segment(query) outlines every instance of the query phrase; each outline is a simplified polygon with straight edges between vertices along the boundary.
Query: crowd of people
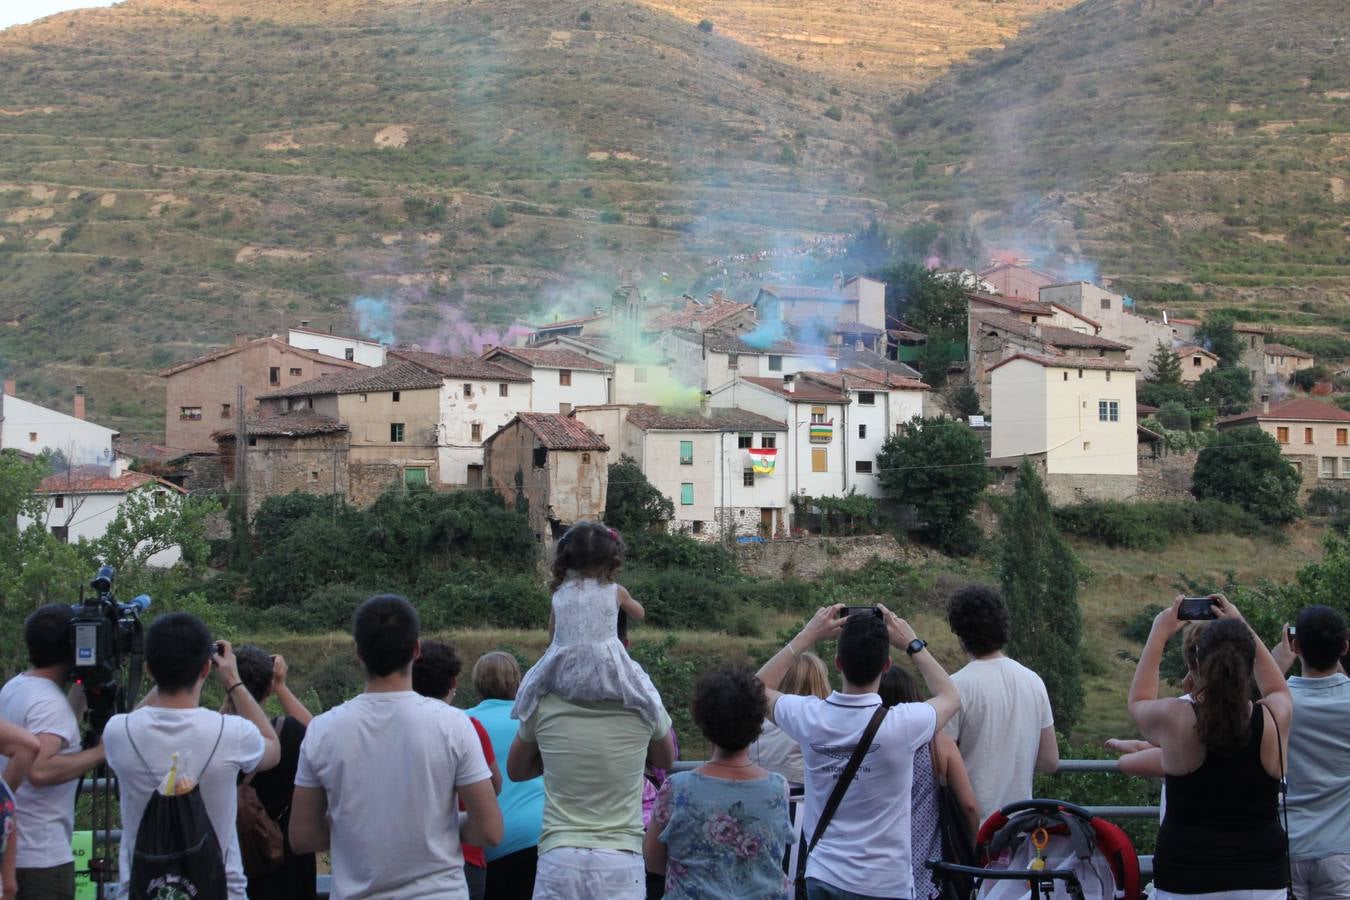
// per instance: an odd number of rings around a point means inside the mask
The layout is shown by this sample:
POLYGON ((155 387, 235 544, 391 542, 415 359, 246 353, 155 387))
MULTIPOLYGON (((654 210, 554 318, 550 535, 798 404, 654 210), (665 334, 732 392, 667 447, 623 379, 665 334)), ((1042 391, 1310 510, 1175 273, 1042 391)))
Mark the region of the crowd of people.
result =
MULTIPOLYGON (((314 717, 288 688, 285 658, 218 640, 190 613, 162 614, 146 629, 145 666, 155 685, 134 712, 111 717, 98 744, 81 748, 79 690, 70 690, 69 606, 43 606, 28 618, 24 631, 31 667, 0 689, 0 834, 6 839, 3 898, 74 898, 72 842, 77 779, 106 760, 120 781, 122 895, 140 896, 150 831, 162 831, 164 798, 192 796, 221 886, 193 897, 314 898, 319 855, 327 861, 333 898, 539 898, 545 900, 680 898, 936 898, 943 893, 926 861, 951 854, 951 834, 970 837, 994 811, 1031 796, 1034 773, 1055 771, 1059 761, 1050 698, 1037 674, 1004 655, 1011 622, 997 590, 966 585, 949 598, 946 618, 970 660, 949 676, 908 622, 885 607, 824 606, 755 673, 731 668, 705 672, 694 689, 690 712, 711 751, 698 767, 671 773, 678 751, 669 715, 647 673, 627 654, 627 624, 644 610, 615 580, 625 547, 617 531, 581 522, 560 539, 555 561, 549 650, 527 671, 506 651, 484 653, 469 670, 477 706, 453 706, 464 666, 452 644, 421 639, 418 613, 406 598, 380 594, 360 604, 351 629, 366 688, 356 697, 314 717), (201 706, 202 687, 215 677, 226 699, 218 711, 201 706), (840 689, 830 688, 830 667, 813 650, 833 641, 840 689), (283 715, 269 719, 262 706, 274 696, 283 715)), ((1155 897, 1273 899, 1291 888, 1299 900, 1350 899, 1350 683, 1340 662, 1349 649, 1343 617, 1327 607, 1309 607, 1268 651, 1227 598, 1214 596, 1212 622, 1186 624, 1178 602, 1159 613, 1140 659, 1128 702, 1143 741, 1115 741, 1122 770, 1164 778, 1166 803, 1155 856, 1155 897), (1187 695, 1158 698, 1162 650, 1183 628, 1187 695), (1287 830, 1277 812, 1287 772, 1287 830), (1296 660, 1303 674, 1284 678, 1296 660)))

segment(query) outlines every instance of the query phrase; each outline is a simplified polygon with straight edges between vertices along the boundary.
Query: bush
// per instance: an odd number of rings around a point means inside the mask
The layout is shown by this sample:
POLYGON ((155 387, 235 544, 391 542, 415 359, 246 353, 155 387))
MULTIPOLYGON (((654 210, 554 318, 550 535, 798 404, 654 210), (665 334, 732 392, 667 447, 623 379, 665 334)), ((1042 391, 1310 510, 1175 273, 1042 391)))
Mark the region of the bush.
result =
POLYGON ((1211 499, 1197 502, 1145 502, 1091 501, 1055 509, 1057 527, 1067 533, 1115 547, 1142 550, 1162 550, 1172 540, 1185 534, 1206 533, 1224 533, 1285 539, 1282 533, 1265 525, 1258 516, 1235 505, 1211 499))
POLYGON ((701 20, 697 25, 698 30, 705 33, 710 33, 714 30, 714 25, 712 21, 706 18, 701 20))
POLYGON ((499 229, 504 227, 511 222, 511 218, 509 212, 503 204, 497 202, 490 210, 487 219, 488 223, 491 227, 499 229))
POLYGON ((1199 499, 1213 499, 1235 504, 1261 518, 1265 523, 1283 523, 1298 518, 1297 494, 1301 480, 1294 468, 1281 454, 1276 439, 1253 425, 1220 432, 1200 454, 1192 478, 1192 493, 1199 499))
POLYGON ((836 105, 830 105, 824 112, 824 116, 835 121, 841 121, 843 117, 843 111, 836 105))

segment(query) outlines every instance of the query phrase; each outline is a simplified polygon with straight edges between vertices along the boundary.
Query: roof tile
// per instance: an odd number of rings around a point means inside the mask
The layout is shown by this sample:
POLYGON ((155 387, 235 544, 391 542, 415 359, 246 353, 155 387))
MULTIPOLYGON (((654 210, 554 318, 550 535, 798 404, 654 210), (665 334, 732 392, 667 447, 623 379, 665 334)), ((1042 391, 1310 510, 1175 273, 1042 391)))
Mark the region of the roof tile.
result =
POLYGON ((367 368, 329 375, 261 395, 258 399, 271 399, 403 390, 438 389, 442 384, 442 376, 429 372, 424 368, 407 361, 400 361, 373 368, 367 368))
POLYGON ((732 431, 786 431, 785 423, 746 410, 735 408, 710 408, 705 416, 700 410, 671 409, 640 405, 632 408, 627 415, 627 422, 643 430, 695 431, 727 432, 732 431))
POLYGON ((486 353, 483 358, 490 361, 493 356, 503 355, 513 358, 532 367, 598 371, 608 371, 609 367, 576 351, 549 348, 527 347, 500 347, 486 353))
POLYGON ((110 477, 109 471, 102 467, 74 467, 66 472, 54 474, 42 479, 36 492, 40 494, 122 494, 153 484, 181 493, 187 493, 180 487, 150 474, 128 470, 116 478, 110 477))
POLYGON ((507 427, 517 422, 532 432, 543 446, 550 450, 573 451, 605 451, 610 448, 601 437, 579 420, 569 415, 557 413, 519 413, 507 427))
POLYGON ((1126 362, 1109 360, 1102 357, 1048 356, 1025 353, 1017 353, 989 367, 990 372, 1016 360, 1027 360, 1047 368, 1081 369, 1115 371, 1138 372, 1139 368, 1126 362))
POLYGON ((530 383, 530 378, 515 371, 475 356, 454 356, 414 350, 395 349, 388 352, 389 357, 408 362, 434 373, 451 378, 466 378, 495 381, 520 382, 530 383))
POLYGON ((975 320, 989 326, 1039 340, 1046 344, 1057 347, 1069 347, 1129 351, 1129 346, 1097 335, 1090 335, 1057 326, 1025 322, 1012 315, 1004 314, 976 313, 975 320))
POLYGON ((1219 420, 1218 425, 1231 425, 1249 421, 1254 423, 1263 420, 1282 420, 1316 422, 1350 422, 1350 411, 1343 410, 1338 407, 1315 400, 1303 398, 1295 399, 1270 404, 1268 412, 1258 408, 1249 409, 1245 412, 1219 420))

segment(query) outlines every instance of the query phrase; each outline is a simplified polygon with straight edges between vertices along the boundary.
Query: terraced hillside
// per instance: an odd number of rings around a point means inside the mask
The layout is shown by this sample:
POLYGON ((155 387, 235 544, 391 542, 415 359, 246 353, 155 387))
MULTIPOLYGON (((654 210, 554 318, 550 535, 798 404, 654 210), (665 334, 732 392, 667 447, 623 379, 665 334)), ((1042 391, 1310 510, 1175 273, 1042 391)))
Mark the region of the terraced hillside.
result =
POLYGON ((972 220, 988 243, 1043 248, 1049 255, 1095 261, 1108 273, 1210 281, 1212 300, 1250 307, 1253 314, 1350 325, 1350 164, 1350 20, 1342 0, 1307 0, 1294 5, 1278 0, 1088 0, 1037 20, 1001 52, 981 52, 935 83, 893 105, 891 124, 900 160, 926 153, 927 164, 904 173, 892 166, 888 186, 877 191, 914 216, 939 204, 955 221, 972 220))

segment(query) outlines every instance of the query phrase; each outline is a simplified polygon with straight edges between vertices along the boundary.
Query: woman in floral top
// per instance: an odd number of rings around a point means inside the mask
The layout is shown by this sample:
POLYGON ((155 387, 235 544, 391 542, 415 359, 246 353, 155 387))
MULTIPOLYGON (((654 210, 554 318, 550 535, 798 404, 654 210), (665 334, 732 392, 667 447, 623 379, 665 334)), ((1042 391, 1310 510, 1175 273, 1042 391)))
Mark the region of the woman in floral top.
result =
POLYGON ((749 759, 748 748, 758 735, 767 707, 763 686, 751 674, 736 669, 707 673, 697 684, 692 703, 693 720, 714 748, 709 762, 695 770, 671 775, 660 790, 643 846, 648 871, 666 874, 666 898, 673 900, 721 900, 732 897, 748 900, 780 900, 789 896, 789 884, 781 864, 792 833, 787 806, 787 784, 781 775, 765 771, 749 759))

